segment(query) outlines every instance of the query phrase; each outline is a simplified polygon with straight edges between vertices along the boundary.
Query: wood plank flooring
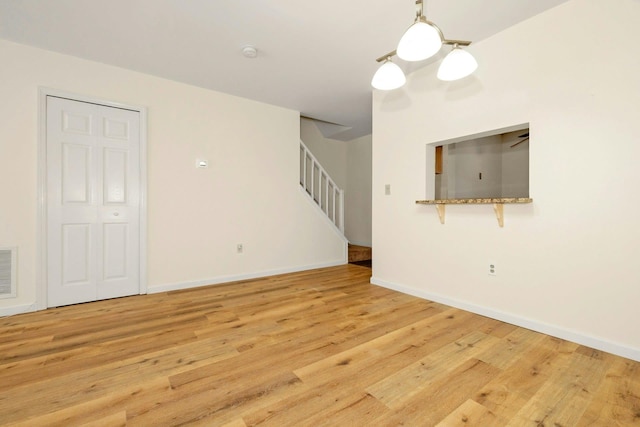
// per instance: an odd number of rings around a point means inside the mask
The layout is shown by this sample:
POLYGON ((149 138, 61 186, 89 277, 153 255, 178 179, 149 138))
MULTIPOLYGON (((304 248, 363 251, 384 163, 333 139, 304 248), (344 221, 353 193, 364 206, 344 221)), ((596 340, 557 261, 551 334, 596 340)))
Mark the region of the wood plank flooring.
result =
POLYGON ((138 296, 59 308, 0 319, 0 424, 24 426, 164 426, 183 425, 236 427, 261 426, 623 426, 640 425, 640 363, 487 318, 368 284, 371 270, 354 264, 331 268, 161 294, 138 296))

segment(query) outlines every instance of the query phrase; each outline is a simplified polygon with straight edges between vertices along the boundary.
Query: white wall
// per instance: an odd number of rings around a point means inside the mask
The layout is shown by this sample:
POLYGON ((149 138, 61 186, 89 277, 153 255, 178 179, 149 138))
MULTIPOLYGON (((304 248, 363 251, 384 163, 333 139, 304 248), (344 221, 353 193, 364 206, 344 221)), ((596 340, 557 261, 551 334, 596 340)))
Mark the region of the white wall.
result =
POLYGON ((640 39, 640 3, 636 0, 572 0, 470 47, 481 66, 473 77, 449 84, 436 80, 437 63, 413 73, 405 87, 390 93, 374 93, 373 174, 373 244, 377 251, 373 263, 373 282, 474 311, 640 360, 640 325, 637 306, 640 299, 640 200, 636 195, 640 183, 638 121, 640 114, 640 58, 625 41, 640 39), (491 206, 446 206, 446 225, 440 224, 434 207, 414 204, 415 199, 433 198, 433 149, 427 150, 426 144, 530 122, 530 194, 534 201, 531 205, 506 205, 504 228, 499 228, 491 206), (497 265, 497 277, 487 275, 488 263, 497 265), (384 184, 392 184, 392 195, 384 196, 384 184))
POLYGON ((301 116, 300 123, 300 136, 303 142, 329 174, 334 181, 344 192, 345 214, 345 236, 352 244, 371 246, 371 216, 372 136, 368 135, 346 142, 324 137, 313 120, 301 116))
POLYGON ((328 173, 339 188, 346 189, 347 185, 347 142, 325 138, 318 128, 313 120, 302 117, 300 119, 300 138, 328 173))
POLYGON ((352 244, 371 247, 372 233, 371 199, 372 195, 372 135, 367 135, 347 142, 347 189, 345 197, 345 229, 347 237, 352 244))
POLYGON ((344 242, 315 210, 299 188, 299 116, 297 112, 121 69, 0 40, 0 94, 0 246, 19 247, 18 298, 0 300, 0 315, 32 309, 36 296, 37 196, 38 86, 119 102, 148 107, 148 284, 150 292, 169 289, 347 262, 344 242), (207 158, 211 164, 207 170, 194 168, 196 158, 207 158), (236 254, 236 243, 244 243, 244 255, 236 254))

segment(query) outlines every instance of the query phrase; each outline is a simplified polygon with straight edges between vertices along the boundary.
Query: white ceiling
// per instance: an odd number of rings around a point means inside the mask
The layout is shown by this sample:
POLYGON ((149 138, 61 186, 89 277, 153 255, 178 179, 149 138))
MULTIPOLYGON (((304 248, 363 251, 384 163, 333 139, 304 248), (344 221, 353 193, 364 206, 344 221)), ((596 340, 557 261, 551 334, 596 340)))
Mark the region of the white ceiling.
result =
MULTIPOLYGON (((328 0, 314 1, 292 0, 0 0, 0 38, 6 39, 175 80, 300 111, 302 115, 341 125, 333 127, 332 138, 346 141, 371 132, 371 92, 370 81, 378 66, 374 59, 393 50, 405 29, 412 23, 415 12, 414 0, 328 0), (241 48, 249 43, 258 49, 258 57, 250 60, 242 56, 241 48)), ((447 38, 480 41, 504 29, 567 0, 425 0, 426 16, 440 27, 447 38)), ((417 65, 403 65, 407 71, 415 70, 417 65)))

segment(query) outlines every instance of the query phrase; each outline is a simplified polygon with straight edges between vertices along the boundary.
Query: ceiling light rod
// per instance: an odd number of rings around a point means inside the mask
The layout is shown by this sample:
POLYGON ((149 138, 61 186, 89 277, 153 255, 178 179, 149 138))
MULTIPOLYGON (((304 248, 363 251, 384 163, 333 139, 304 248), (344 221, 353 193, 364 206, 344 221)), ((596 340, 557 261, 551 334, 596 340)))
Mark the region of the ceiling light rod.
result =
POLYGON ((424 9, 423 0, 416 0, 416 7, 417 5, 416 12, 416 18, 418 19, 422 17, 424 17, 424 9))
MULTIPOLYGON (((416 0, 416 6, 417 4, 416 13, 416 21, 420 21, 427 22, 434 27, 442 34, 442 32, 439 27, 432 22, 427 20, 424 14, 424 0, 416 0)), ((446 40, 443 35, 442 44, 452 45, 457 44, 461 46, 468 46, 472 43, 470 41, 456 40, 446 40)))
MULTIPOLYGON (((416 20, 426 20, 426 17, 424 15, 424 9, 423 0, 416 0, 417 9, 416 16, 416 20)), ((451 45, 458 44, 463 46, 467 46, 471 44, 471 41, 453 40, 447 40, 443 38, 442 43, 451 45)), ((429 21, 430 25, 435 27, 442 33, 439 27, 437 27, 434 23, 429 21)))

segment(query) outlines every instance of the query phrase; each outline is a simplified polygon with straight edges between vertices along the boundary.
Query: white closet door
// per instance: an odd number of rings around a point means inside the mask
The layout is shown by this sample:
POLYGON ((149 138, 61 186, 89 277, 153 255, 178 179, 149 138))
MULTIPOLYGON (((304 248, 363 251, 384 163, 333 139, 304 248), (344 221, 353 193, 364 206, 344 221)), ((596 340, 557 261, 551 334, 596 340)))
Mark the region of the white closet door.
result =
POLYGON ((57 306, 137 294, 140 289, 140 123, 139 112, 48 96, 47 101, 47 262, 48 307, 57 306))

